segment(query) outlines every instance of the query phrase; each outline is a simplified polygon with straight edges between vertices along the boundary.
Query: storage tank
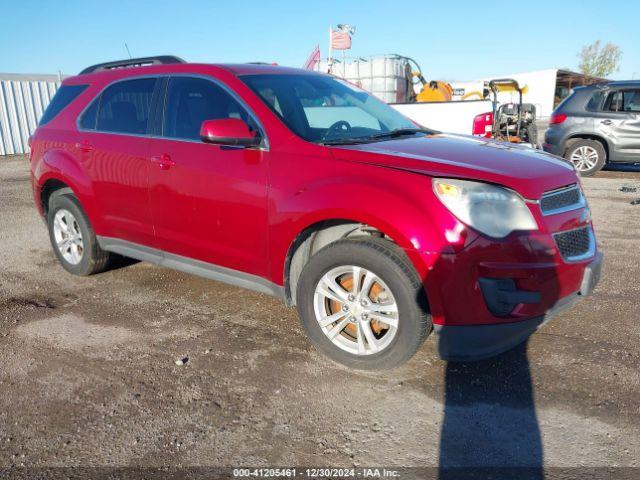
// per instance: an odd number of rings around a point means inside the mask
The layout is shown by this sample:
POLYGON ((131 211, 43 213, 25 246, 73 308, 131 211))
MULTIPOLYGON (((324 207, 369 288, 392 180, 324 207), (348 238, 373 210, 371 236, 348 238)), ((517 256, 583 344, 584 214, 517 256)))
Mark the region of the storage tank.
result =
MULTIPOLYGON (((332 74, 347 80, 372 93, 387 103, 402 103, 410 101, 413 94, 412 73, 408 58, 397 55, 380 55, 378 56, 362 57, 342 59, 335 57, 332 70, 332 74)), ((328 60, 323 60, 316 65, 316 70, 324 73, 328 71, 328 60)))

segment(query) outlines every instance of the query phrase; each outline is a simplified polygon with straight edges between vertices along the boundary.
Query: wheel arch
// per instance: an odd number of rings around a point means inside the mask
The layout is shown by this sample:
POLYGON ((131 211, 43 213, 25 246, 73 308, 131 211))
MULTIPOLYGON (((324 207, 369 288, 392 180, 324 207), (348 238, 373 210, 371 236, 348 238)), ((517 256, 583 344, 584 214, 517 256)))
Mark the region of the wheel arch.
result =
MULTIPOLYGON (((312 256, 322 248, 343 238, 351 238, 373 237, 385 240, 406 252, 406 248, 403 248, 403 239, 399 239, 390 234, 384 229, 369 223, 348 218, 333 218, 316 221, 304 227, 292 241, 287 251, 283 273, 284 275, 285 300, 288 305, 295 305, 297 283, 304 267, 312 256)), ((411 259, 410 264, 414 265, 411 259)))
POLYGON ((61 190, 65 190, 77 197, 77 196, 72 187, 59 178, 53 177, 45 181, 39 190, 39 200, 43 215, 45 219, 48 214, 49 204, 49 200, 54 193, 61 190))
POLYGON ((99 218, 92 182, 81 164, 69 153, 60 149, 51 149, 44 154, 33 170, 34 178, 34 193, 35 199, 42 214, 46 216, 48 208, 48 200, 52 193, 62 188, 69 188, 73 194, 77 198, 95 229, 95 223, 99 218))
POLYGON ((606 154, 605 163, 609 161, 610 156, 611 146, 607 140, 603 136, 596 134, 576 133, 571 135, 566 138, 563 144, 562 151, 562 157, 566 154, 569 148, 575 143, 580 140, 592 140, 600 142, 602 144, 606 154))

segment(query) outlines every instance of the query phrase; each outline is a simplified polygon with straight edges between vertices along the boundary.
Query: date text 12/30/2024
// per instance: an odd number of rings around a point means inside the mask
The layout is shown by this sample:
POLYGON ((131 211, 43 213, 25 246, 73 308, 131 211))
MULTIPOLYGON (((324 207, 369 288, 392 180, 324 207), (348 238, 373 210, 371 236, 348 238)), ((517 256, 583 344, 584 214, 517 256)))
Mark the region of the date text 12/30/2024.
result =
POLYGON ((382 468, 279 468, 237 468, 232 470, 234 478, 330 478, 328 479, 339 478, 399 478, 400 472, 397 470, 382 468))

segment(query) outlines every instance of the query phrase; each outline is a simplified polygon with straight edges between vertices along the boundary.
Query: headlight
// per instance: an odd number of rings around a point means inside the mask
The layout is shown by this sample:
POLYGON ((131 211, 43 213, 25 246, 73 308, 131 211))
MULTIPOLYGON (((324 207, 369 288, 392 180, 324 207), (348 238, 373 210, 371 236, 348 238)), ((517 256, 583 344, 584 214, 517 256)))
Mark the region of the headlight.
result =
POLYGON ((490 184, 452 179, 434 179, 433 184, 436 195, 449 210, 461 221, 467 225, 491 237, 498 238, 503 238, 513 231, 518 230, 534 230, 538 228, 536 222, 522 197, 510 190, 490 184))

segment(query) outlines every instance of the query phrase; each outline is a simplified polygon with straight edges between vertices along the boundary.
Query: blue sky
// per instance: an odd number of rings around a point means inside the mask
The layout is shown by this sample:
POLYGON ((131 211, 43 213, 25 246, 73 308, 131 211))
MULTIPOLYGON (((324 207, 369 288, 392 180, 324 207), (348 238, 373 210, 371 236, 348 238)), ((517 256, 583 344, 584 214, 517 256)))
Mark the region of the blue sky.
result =
POLYGON ((507 2, 473 1, 424 2, 323 0, 309 1, 190 0, 178 1, 62 1, 2 0, 2 26, 0 30, 0 72, 73 74, 90 64, 127 57, 124 42, 128 44, 133 56, 176 54, 189 61, 212 62, 274 61, 283 65, 300 66, 317 43, 326 56, 329 24, 349 23, 357 27, 351 54, 361 56, 384 53, 398 53, 416 58, 428 79, 462 80, 555 67, 577 68, 577 53, 583 45, 599 39, 620 45, 624 52, 620 70, 613 78, 640 78, 640 1, 513 1, 507 2))

